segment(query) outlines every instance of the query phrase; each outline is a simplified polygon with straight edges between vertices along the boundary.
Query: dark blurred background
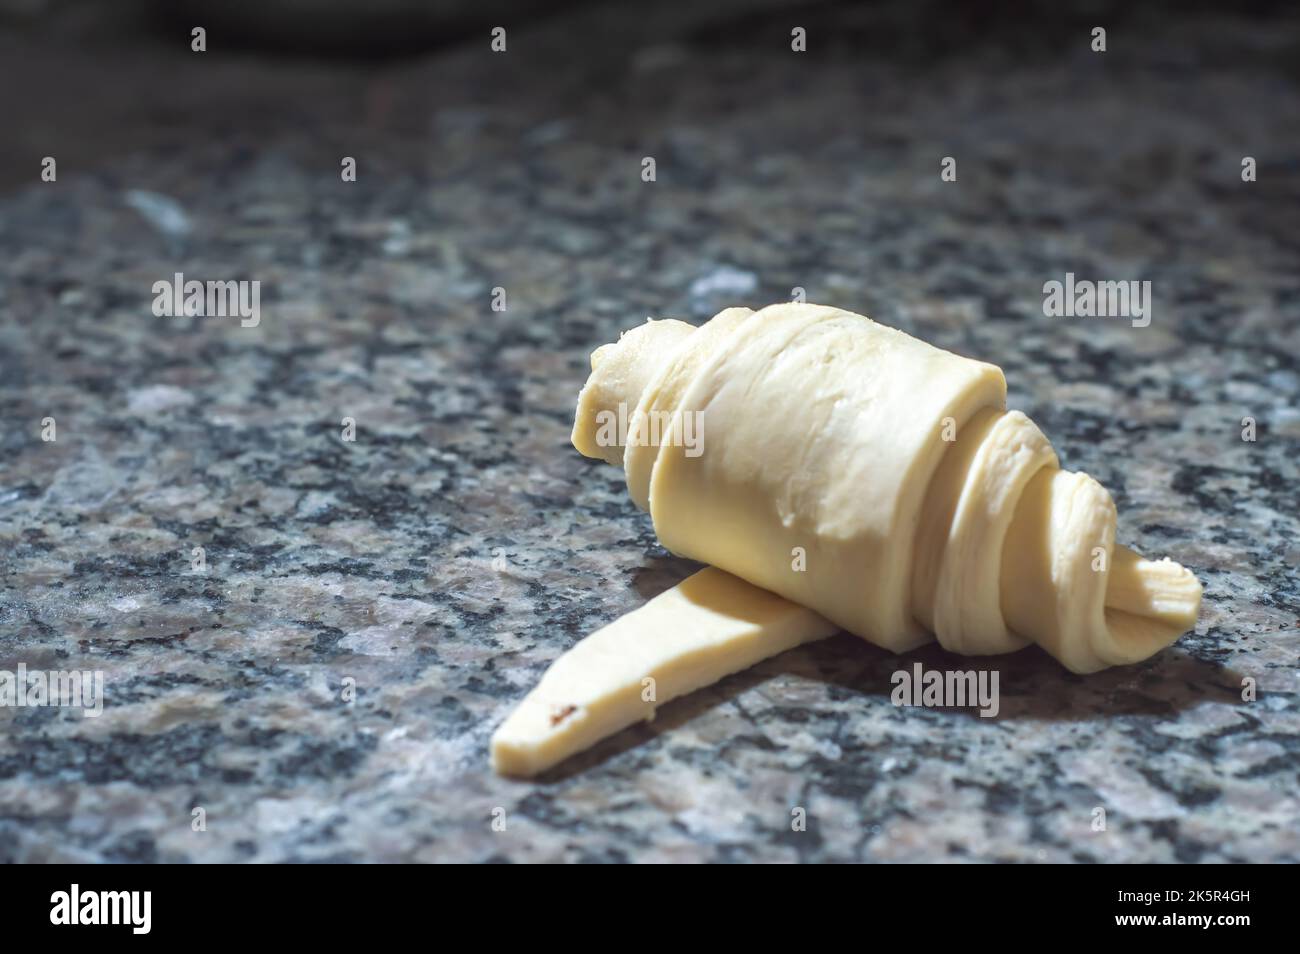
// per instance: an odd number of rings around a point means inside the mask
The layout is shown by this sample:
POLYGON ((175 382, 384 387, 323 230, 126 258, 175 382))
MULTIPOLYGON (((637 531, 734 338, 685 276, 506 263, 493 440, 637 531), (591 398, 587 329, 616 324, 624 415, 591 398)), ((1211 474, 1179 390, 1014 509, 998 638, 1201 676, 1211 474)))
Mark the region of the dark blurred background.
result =
MULTIPOLYGON (((5 123, 0 189, 30 182, 41 155, 59 155, 69 170, 154 146, 180 148, 208 135, 254 138, 305 123, 318 130, 354 126, 429 135, 438 109, 509 104, 544 118, 586 119, 595 139, 609 114, 653 117, 668 102, 688 101, 723 68, 761 73, 808 69, 787 53, 792 25, 808 29, 810 59, 863 65, 870 83, 952 82, 953 97, 993 75, 1055 62, 1081 85, 1093 82, 1101 62, 1087 51, 1088 30, 1099 24, 1111 31, 1107 68, 1125 70, 1128 96, 1196 74, 1268 75, 1277 84, 1273 109, 1295 111, 1300 68, 1300 6, 1292 2, 1021 3, 863 2, 768 0, 668 0, 656 3, 475 0, 0 0, 0 113, 5 123), (508 28, 509 56, 497 59, 482 55, 497 24, 508 28), (207 29, 207 53, 190 51, 190 29, 207 29)), ((869 116, 844 116, 847 125, 865 125, 869 116)), ((734 108, 762 110, 760 104, 737 101, 734 108)))

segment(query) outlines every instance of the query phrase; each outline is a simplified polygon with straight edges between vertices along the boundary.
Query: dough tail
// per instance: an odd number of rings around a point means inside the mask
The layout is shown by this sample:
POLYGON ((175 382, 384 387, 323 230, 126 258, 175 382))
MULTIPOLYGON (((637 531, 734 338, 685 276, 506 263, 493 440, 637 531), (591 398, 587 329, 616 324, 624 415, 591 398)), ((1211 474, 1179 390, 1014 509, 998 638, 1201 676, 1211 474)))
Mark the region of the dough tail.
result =
POLYGON ((494 734, 490 744, 493 768, 502 775, 532 777, 636 722, 652 719, 658 706, 805 642, 833 635, 839 628, 812 611, 715 568, 707 568, 580 641, 556 660, 539 682, 494 734))

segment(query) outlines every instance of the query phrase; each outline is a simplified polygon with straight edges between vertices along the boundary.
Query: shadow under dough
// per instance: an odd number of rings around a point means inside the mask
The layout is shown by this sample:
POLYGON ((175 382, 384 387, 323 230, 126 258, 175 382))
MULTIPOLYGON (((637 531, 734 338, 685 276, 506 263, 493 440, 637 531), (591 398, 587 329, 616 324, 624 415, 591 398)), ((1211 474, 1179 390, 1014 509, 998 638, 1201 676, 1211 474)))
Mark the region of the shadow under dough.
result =
MULTIPOLYGON (((1172 717, 1206 700, 1229 702, 1238 700, 1241 675, 1222 664, 1201 660, 1173 647, 1136 666, 1118 667, 1085 676, 1071 673, 1045 652, 1032 646, 1015 653, 992 656, 960 656, 932 643, 902 655, 892 654, 843 631, 831 637, 797 647, 685 696, 667 702, 657 710, 654 720, 628 727, 537 777, 541 784, 559 783, 668 733, 775 676, 791 676, 836 687, 860 697, 864 706, 890 703, 894 673, 921 664, 923 671, 997 670, 999 713, 991 718, 981 717, 978 706, 942 708, 981 722, 1070 722, 1105 717, 1145 716, 1172 717)), ((662 584, 663 567, 649 575, 662 584)), ((649 586, 647 578, 639 574, 637 583, 649 586)))

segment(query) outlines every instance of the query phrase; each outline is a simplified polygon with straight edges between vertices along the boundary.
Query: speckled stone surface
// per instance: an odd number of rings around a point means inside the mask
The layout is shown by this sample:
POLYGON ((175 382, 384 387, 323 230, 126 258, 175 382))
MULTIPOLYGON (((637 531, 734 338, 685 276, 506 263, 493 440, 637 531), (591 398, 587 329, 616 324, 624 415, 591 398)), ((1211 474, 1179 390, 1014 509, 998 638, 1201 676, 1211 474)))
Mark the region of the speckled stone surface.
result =
POLYGON ((1034 57, 958 52, 933 63, 855 57, 852 29, 811 35, 819 55, 788 54, 788 27, 777 17, 750 29, 700 26, 639 45, 613 30, 608 48, 575 57, 558 26, 518 34, 505 58, 471 47, 367 71, 183 60, 192 80, 150 89, 174 108, 146 115, 97 162, 70 147, 56 183, 33 182, 0 195, 0 669, 101 669, 107 689, 102 717, 54 708, 0 708, 0 861, 259 861, 1300 861, 1300 542, 1300 228, 1300 115, 1276 108, 1298 92, 1273 28, 1227 21, 1113 32, 1105 58, 1058 34, 1034 57), (1201 622, 1172 649, 1131 669, 1074 677, 1037 649, 972 664, 931 647, 901 659, 844 634, 784 655, 661 709, 656 722, 621 733, 535 784, 494 778, 486 763, 489 734, 559 652, 694 570, 662 549, 614 470, 579 457, 567 438, 589 351, 649 315, 704 318, 724 305, 780 301, 794 288, 1006 369, 1011 402, 1043 426, 1068 467, 1093 473, 1117 499, 1121 541, 1191 566, 1206 586, 1201 622), (928 668, 998 668, 1000 715, 892 706, 890 674, 918 660, 928 668), (1043 317, 1041 285, 1072 270, 1080 278, 1152 280, 1153 323, 1043 317), (174 274, 262 282, 261 322, 153 317, 151 284, 174 274), (218 87, 207 112, 179 116, 174 105, 218 87), (1259 182, 1240 182, 1241 156, 1258 157, 1259 182), (339 181, 342 155, 358 158, 358 182, 339 181), (940 157, 957 157, 958 182, 940 182, 940 157), (640 181, 644 155, 657 157, 657 182, 640 181), (56 418, 57 442, 41 441, 42 418, 56 418), (341 418, 356 419, 356 442, 341 441, 341 418), (191 571, 194 546, 206 549, 206 573, 191 571), (506 289, 507 311, 490 309, 493 287, 506 289), (1257 441, 1241 440, 1245 416, 1257 420, 1257 441))

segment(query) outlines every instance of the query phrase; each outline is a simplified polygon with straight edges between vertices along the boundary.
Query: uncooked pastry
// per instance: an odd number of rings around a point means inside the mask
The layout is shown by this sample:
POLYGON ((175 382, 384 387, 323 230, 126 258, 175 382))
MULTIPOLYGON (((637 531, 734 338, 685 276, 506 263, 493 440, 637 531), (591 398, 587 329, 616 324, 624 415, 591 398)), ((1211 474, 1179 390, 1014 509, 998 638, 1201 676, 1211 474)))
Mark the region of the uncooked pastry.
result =
POLYGON ((572 443, 582 453, 623 467, 632 501, 650 513, 657 535, 670 551, 714 566, 584 640, 563 656, 492 738, 493 765, 504 774, 533 775, 653 711, 656 706, 791 646, 842 628, 892 652, 904 652, 936 637, 945 648, 967 654, 1003 653, 1035 642, 1077 674, 1139 661, 1169 645, 1196 622, 1202 587, 1188 570, 1169 560, 1149 561, 1116 542, 1116 510, 1106 489, 1086 474, 1063 471, 1047 438, 1023 413, 1005 409, 1006 383, 1000 368, 949 353, 857 314, 810 304, 778 304, 759 311, 729 308, 698 328, 676 320, 650 321, 591 354, 592 373, 579 397, 572 443), (610 421, 629 420, 631 437, 611 441, 610 421), (639 702, 644 679, 658 683, 653 703, 639 702))

